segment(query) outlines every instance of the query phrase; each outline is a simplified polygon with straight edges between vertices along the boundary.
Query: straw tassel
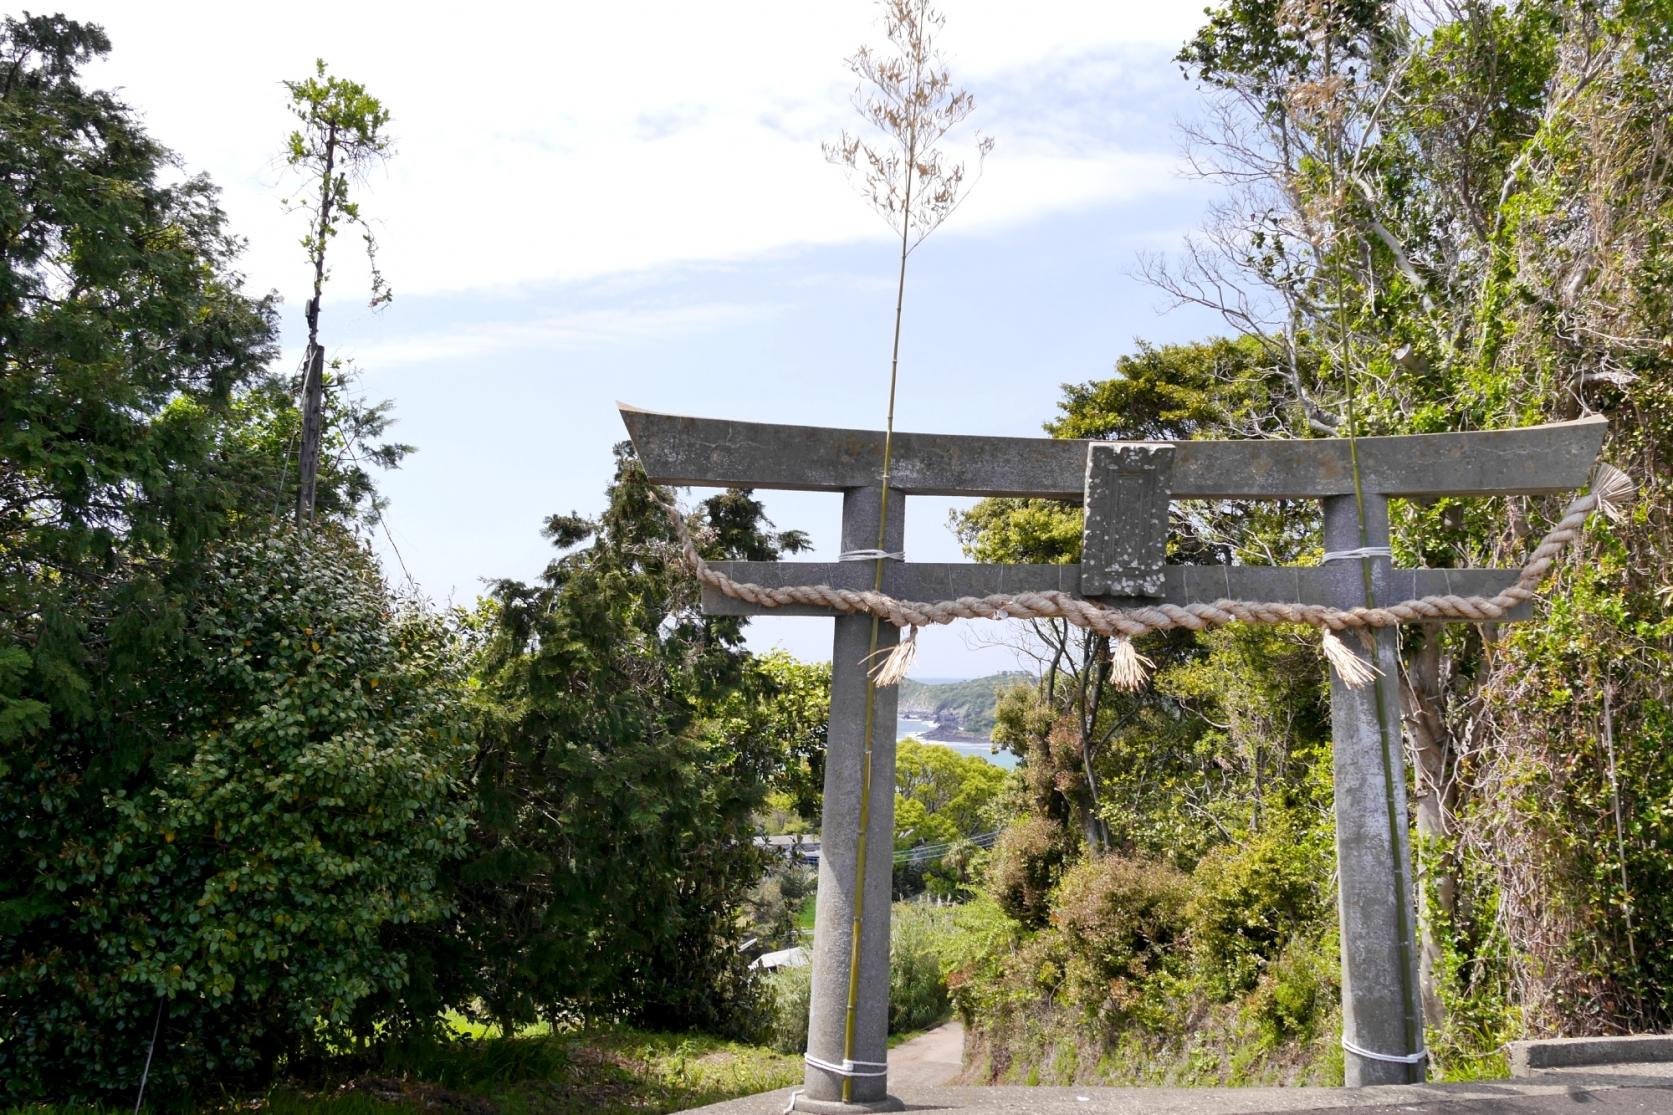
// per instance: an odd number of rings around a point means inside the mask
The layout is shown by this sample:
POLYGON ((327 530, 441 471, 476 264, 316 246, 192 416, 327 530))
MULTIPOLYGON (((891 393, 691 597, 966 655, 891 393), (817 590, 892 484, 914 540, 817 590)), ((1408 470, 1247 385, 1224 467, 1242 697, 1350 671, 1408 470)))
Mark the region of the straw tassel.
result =
POLYGON ((1374 680, 1381 673, 1374 665, 1355 653, 1330 628, 1323 628, 1322 646, 1323 654, 1340 680, 1350 688, 1360 688, 1374 680))
POLYGON ((1155 664, 1152 660, 1138 653, 1129 637, 1119 636, 1112 641, 1110 682, 1121 690, 1134 691, 1142 687, 1148 679, 1150 670, 1155 664))
POLYGON ((905 679, 915 659, 917 650, 916 639, 919 628, 909 625, 904 636, 900 641, 875 668, 871 674, 871 680, 876 687, 885 688, 894 686, 905 679))
POLYGON ((1629 475, 1619 468, 1606 463, 1600 463, 1594 472, 1590 489, 1597 500, 1598 509, 1612 522, 1622 522, 1636 494, 1636 484, 1629 475))

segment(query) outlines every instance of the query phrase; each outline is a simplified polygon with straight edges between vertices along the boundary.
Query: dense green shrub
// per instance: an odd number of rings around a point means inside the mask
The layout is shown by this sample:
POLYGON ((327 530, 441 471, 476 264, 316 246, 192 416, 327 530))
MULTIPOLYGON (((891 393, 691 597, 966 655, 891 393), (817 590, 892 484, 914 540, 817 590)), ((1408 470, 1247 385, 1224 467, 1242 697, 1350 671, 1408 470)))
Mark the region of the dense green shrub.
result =
POLYGON ((1028 927, 1038 927, 1045 924, 1050 915, 1052 891, 1064 860, 1062 830, 1048 819, 1037 816, 1028 816, 1013 822, 1000 834, 988 867, 988 891, 1007 915, 1028 927))
MULTIPOLYGON (((896 903, 891 911, 889 1033, 901 1033, 934 1025, 945 1019, 951 1010, 951 999, 943 970, 945 954, 953 931, 953 909, 906 902, 896 903)), ((777 970, 766 980, 772 1007, 763 1041, 781 1052, 803 1052, 806 1048, 811 987, 811 966, 777 970)))
POLYGON ((755 950, 762 952, 791 946, 797 941, 797 925, 801 910, 816 890, 817 873, 806 866, 781 860, 774 863, 763 877, 746 895, 743 903, 744 931, 756 939, 755 950))
POLYGON ((1254 987, 1262 972, 1296 933, 1327 919, 1330 849, 1326 839, 1303 833, 1286 817, 1279 815, 1261 832, 1249 835, 1241 844, 1218 846, 1199 863, 1193 877, 1197 889, 1188 911, 1196 963, 1210 989, 1222 998, 1254 987))
POLYGON ((1191 879, 1166 863, 1133 859, 1111 854, 1082 862, 1066 873, 1055 896, 1052 920, 1062 937, 1067 956, 1063 994, 1089 1014, 1106 1019, 1129 1016, 1142 1000, 1146 980, 1161 970, 1187 925, 1186 912, 1192 897, 1191 879))
POLYGON ((951 910, 920 903, 904 903, 895 905, 892 915, 890 946, 890 974, 889 1031, 899 1033, 920 1029, 942 1022, 950 1012, 951 1002, 943 969, 943 951, 952 929, 951 910))
POLYGON ((969 902, 953 907, 952 927, 942 946, 943 967, 952 1003, 969 1027, 979 1017, 991 1014, 996 1001, 1003 993, 1002 975, 1006 959, 1013 953, 1022 933, 1022 926, 1007 914, 990 894, 981 891, 969 902))
POLYGON ((1261 1050, 1274 1050, 1286 1042, 1310 1042, 1320 1036, 1323 1022, 1334 1019, 1340 993, 1339 950, 1334 933, 1320 941, 1297 937, 1270 958, 1251 994, 1244 1001, 1244 1014, 1257 1025, 1261 1050))
POLYGON ((811 965, 778 969, 765 981, 772 1006, 769 1023, 762 1040, 775 1050, 788 1053, 800 1053, 806 1050, 808 1032, 811 990, 811 965))
POLYGON ((6 1023, 0 1042, 0 1095, 13 1099, 131 1094, 145 1059, 153 1020, 160 1018, 149 1096, 160 1099, 211 1094, 219 1087, 255 1084, 318 1037, 369 1036, 372 1022, 356 1009, 374 1002, 387 1009, 407 978, 404 956, 388 939, 400 926, 440 918, 448 904, 437 888, 439 866, 459 850, 468 817, 453 783, 465 753, 456 714, 458 676, 446 633, 422 612, 393 610, 370 554, 330 528, 306 534, 285 529, 219 548, 205 571, 185 636, 152 670, 124 713, 156 738, 148 775, 105 792, 82 839, 39 851, 42 889, 61 897, 8 931, 0 967, 0 1002, 6 1023))

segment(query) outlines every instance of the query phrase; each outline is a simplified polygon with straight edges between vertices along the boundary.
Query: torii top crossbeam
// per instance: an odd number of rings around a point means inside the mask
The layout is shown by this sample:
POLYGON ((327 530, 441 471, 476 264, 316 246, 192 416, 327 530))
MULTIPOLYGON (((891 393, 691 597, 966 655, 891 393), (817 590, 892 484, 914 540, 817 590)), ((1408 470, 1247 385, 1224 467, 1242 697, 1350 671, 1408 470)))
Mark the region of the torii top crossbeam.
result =
MULTIPOLYGON (((877 485, 884 435, 877 431, 748 422, 664 414, 617 404, 649 478, 664 484, 818 491, 836 491, 877 485)), ((1357 438, 1362 490, 1394 497, 1550 494, 1585 484, 1607 429, 1603 417, 1507 430, 1357 438)), ((896 432, 890 486, 905 495, 1034 497, 1081 502, 1090 446, 1113 443, 1084 440, 896 432)), ((1170 446, 1176 454, 1171 494, 1176 498, 1302 499, 1354 493, 1352 451, 1346 438, 1119 443, 1170 446)))
MULTIPOLYGON (((896 433, 889 487, 903 495, 1030 497, 1089 503, 1084 565, 889 563, 882 591, 903 599, 924 600, 1050 590, 1094 596, 1109 603, 1167 601, 1181 605, 1227 598, 1293 603, 1330 603, 1333 580, 1317 567, 1162 565, 1166 502, 1171 499, 1323 499, 1354 494, 1353 453, 1357 448, 1362 494, 1374 497, 1533 495, 1566 491, 1585 485, 1607 430, 1602 417, 1511 430, 1360 438, 1353 448, 1347 439, 1107 443, 1087 440, 896 433), (1099 454, 1130 447, 1161 450, 1129 471, 1137 483, 1099 483, 1122 464, 1097 469, 1099 454)), ((621 414, 650 480, 664 484, 841 492, 878 486, 883 434, 871 431, 758 423, 668 415, 621 405, 621 414)), ((737 580, 773 587, 812 584, 869 589, 873 572, 862 562, 714 562, 714 567, 737 580)), ((1491 596, 1515 581, 1519 571, 1488 569, 1390 569, 1384 600, 1446 594, 1491 596)), ((706 589, 704 609, 716 614, 759 614, 767 610, 706 589)), ((828 608, 792 606, 770 609, 778 615, 830 615, 828 608)))

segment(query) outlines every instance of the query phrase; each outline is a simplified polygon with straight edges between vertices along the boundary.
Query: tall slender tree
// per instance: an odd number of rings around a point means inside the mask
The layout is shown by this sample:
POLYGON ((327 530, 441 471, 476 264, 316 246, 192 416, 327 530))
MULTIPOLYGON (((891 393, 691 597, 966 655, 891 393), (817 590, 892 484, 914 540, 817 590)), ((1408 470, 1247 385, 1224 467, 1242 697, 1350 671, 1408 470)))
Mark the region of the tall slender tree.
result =
POLYGON ((359 83, 328 75, 324 60, 316 60, 314 75, 304 80, 284 82, 300 125, 289 137, 286 162, 305 177, 306 192, 295 205, 309 215, 309 230, 301 242, 312 270, 311 296, 304 307, 309 339, 304 360, 303 415, 299 460, 298 523, 313 522, 324 428, 324 353, 318 339, 322 290, 328 277, 327 261, 328 247, 344 222, 360 227, 371 272, 370 306, 385 305, 393 295, 376 264, 377 241, 350 192, 350 181, 391 154, 392 144, 386 130, 390 112, 359 83))
MULTIPOLYGON (((957 208, 969 191, 965 164, 946 160, 938 144, 974 110, 973 95, 954 86, 933 40, 944 24, 944 16, 925 0, 884 0, 883 9, 888 48, 880 52, 863 45, 846 62, 859 80, 853 98, 854 107, 880 137, 875 144, 846 132, 823 148, 828 159, 847 170, 859 191, 899 238, 896 300, 883 454, 879 463, 881 499, 876 546, 879 554, 886 549, 894 418, 907 261, 911 252, 957 208)), ((859 850, 855 861, 854 960, 850 976, 844 1058, 853 1056, 855 1003, 867 854, 864 833, 872 795, 873 743, 878 726, 868 678, 863 733, 859 850)), ((903 639, 872 676, 883 685, 903 680, 914 652, 914 630, 903 639)), ((870 625, 868 661, 878 656, 881 629, 875 616, 870 625)), ((873 590, 881 589, 884 565, 881 555, 873 563, 873 590)), ((978 161, 992 149, 991 138, 977 138, 978 161)), ((852 1078, 843 1078, 842 1097, 851 1098, 852 1078)))

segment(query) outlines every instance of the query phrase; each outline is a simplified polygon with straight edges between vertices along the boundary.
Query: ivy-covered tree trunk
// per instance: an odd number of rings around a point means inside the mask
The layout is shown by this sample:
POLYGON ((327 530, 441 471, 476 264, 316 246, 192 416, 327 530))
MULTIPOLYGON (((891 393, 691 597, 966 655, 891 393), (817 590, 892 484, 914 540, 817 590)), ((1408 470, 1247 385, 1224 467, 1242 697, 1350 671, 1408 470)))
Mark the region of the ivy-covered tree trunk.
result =
POLYGON ((1421 868, 1417 882, 1420 945, 1419 972, 1426 1024, 1433 1028, 1445 1025, 1446 1003, 1441 993, 1447 943, 1443 938, 1454 924, 1459 886, 1452 817, 1458 805, 1456 758, 1452 751, 1452 736, 1441 714, 1448 696, 1442 677, 1445 630, 1438 625, 1421 632, 1417 650, 1407 656, 1401 689, 1406 737, 1410 745, 1415 792, 1412 797, 1421 868))

